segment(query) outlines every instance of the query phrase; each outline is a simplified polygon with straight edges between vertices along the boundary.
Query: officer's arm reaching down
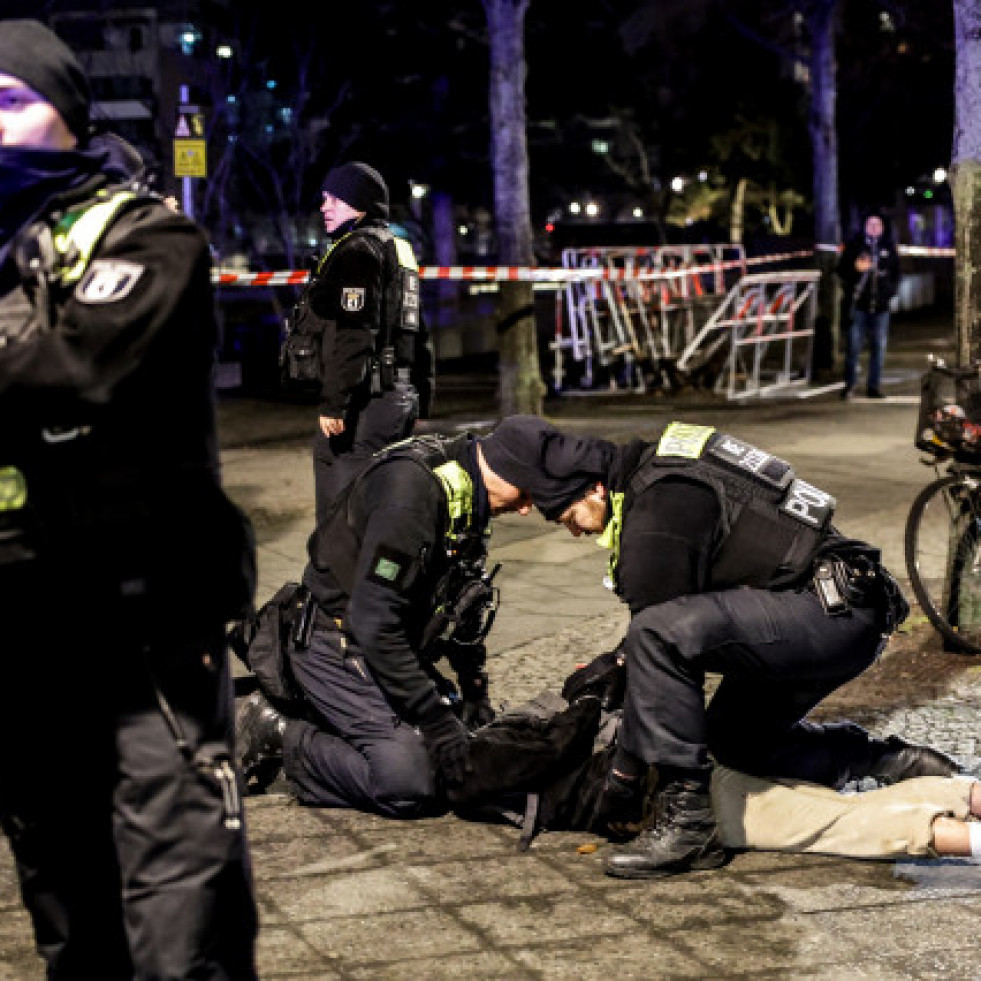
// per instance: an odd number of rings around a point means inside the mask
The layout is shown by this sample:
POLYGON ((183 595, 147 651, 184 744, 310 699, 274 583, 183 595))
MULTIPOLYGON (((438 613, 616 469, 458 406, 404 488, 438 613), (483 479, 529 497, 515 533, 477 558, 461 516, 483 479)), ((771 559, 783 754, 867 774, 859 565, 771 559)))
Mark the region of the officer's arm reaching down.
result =
POLYGON ((707 588, 711 559, 721 513, 717 497, 710 489, 693 483, 669 478, 654 484, 637 497, 627 519, 626 533, 621 532, 621 548, 618 574, 621 596, 633 615, 645 608, 684 595, 701 592, 707 588))

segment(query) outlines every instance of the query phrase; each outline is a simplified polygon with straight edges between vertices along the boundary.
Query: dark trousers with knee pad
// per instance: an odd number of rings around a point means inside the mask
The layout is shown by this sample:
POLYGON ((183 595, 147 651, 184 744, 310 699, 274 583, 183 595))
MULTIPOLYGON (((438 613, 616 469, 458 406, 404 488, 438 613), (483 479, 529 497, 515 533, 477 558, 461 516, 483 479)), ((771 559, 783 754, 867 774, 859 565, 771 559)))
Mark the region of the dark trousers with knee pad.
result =
POLYGON ((118 630, 113 618, 92 609, 30 609, 30 602, 5 610, 5 680, 0 691, 0 820, 14 852, 24 902, 31 914, 38 951, 45 960, 50 979, 213 978, 255 978, 254 947, 257 923, 244 830, 228 811, 238 806, 238 789, 227 761, 231 760, 231 689, 221 629, 210 642, 163 640, 145 644, 118 630), (161 708, 161 694, 169 710, 169 719, 161 708))
POLYGON ((319 806, 356 808, 395 817, 416 817, 436 811, 434 774, 420 733, 397 716, 370 673, 358 648, 319 618, 307 649, 290 651, 293 673, 313 711, 314 722, 290 720, 284 738, 284 769, 302 803, 319 806))
POLYGON ((396 389, 352 402, 344 416, 345 430, 342 434, 327 438, 318 427, 313 446, 316 512, 317 524, 321 523, 329 511, 332 503, 349 481, 353 479, 371 456, 385 447, 408 437, 419 414, 419 399, 415 387, 406 382, 396 382, 396 389))
POLYGON ((843 729, 803 723, 804 716, 826 696, 861 673, 875 660, 884 645, 873 610, 855 607, 842 616, 827 617, 814 593, 806 590, 779 592, 744 588, 711 593, 689 595, 645 609, 633 617, 625 640, 627 686, 620 740, 624 749, 649 764, 699 770, 709 765, 709 754, 725 765, 752 773, 802 778, 833 785, 848 756, 861 750, 843 729), (703 693, 706 671, 723 675, 707 709, 703 693))

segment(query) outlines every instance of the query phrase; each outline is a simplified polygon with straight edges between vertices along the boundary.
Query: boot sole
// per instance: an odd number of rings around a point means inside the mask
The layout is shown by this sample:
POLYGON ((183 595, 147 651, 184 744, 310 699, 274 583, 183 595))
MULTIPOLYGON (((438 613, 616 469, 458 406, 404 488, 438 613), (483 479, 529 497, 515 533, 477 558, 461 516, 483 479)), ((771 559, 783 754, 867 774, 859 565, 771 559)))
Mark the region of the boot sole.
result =
POLYGON ((725 854, 701 857, 690 864, 667 866, 649 869, 631 868, 625 869, 607 865, 604 869, 605 874, 614 878, 638 880, 643 879, 658 879, 691 872, 711 870, 722 867, 726 862, 725 854))

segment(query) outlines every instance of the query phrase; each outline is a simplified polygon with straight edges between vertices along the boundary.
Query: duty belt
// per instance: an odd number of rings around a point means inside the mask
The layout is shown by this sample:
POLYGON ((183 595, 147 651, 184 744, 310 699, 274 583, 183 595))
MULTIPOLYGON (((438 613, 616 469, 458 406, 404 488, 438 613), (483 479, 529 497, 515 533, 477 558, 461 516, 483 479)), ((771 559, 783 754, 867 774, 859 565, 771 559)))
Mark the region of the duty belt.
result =
POLYGON ((878 579, 878 568, 865 564, 853 564, 838 555, 825 555, 816 562, 811 586, 818 597, 826 614, 830 616, 842 615, 855 606, 862 607, 871 605, 876 596, 875 586, 878 579))

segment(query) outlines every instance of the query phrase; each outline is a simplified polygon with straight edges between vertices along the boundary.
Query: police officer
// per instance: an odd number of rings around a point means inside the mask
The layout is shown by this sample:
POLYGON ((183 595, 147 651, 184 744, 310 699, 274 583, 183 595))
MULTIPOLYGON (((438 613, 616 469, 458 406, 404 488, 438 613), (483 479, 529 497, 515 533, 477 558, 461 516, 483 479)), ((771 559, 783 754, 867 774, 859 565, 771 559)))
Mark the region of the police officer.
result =
MULTIPOLYGON (((384 450, 342 491, 330 520, 319 526, 310 543, 310 561, 303 579, 313 597, 312 629, 289 648, 289 665, 307 710, 286 721, 283 742, 285 775, 302 803, 357 808, 391 816, 412 817, 431 812, 466 772, 469 753, 467 721, 475 725, 491 719, 482 637, 490 594, 484 567, 486 533, 491 516, 507 512, 529 513, 531 503, 523 491, 500 478, 487 464, 475 437, 465 435, 449 440, 424 436, 384 450), (459 692, 437 673, 433 664, 445 656, 457 673, 459 692)), ((266 709, 258 723, 248 734, 260 743, 272 734, 272 714, 266 709)))
POLYGON ((820 726, 801 720, 826 695, 867 669, 907 610, 895 583, 879 563, 878 551, 838 533, 831 523, 835 498, 798 478, 788 463, 711 427, 673 423, 659 430, 652 441, 636 440, 624 446, 565 435, 535 417, 517 416, 506 419, 482 444, 488 463, 505 479, 527 489, 545 518, 562 523, 574 536, 603 532, 601 542, 612 549, 608 582, 630 609, 631 623, 619 650, 568 681, 565 693, 574 700, 614 662, 626 662, 626 689, 623 720, 604 806, 631 814, 647 767, 658 767, 660 794, 659 818, 636 841, 607 859, 606 872, 617 877, 640 878, 719 866, 724 860, 708 793, 711 759, 751 773, 798 777, 834 786, 847 769, 852 777, 873 773, 892 780, 922 773, 952 773, 950 760, 900 742, 873 740, 856 725, 820 726), (706 711, 703 692, 705 671, 720 673, 722 680, 706 711), (555 493, 563 478, 569 482, 566 493, 555 493))
POLYGON ((350 162, 330 170, 324 181, 321 214, 334 243, 320 262, 295 309, 284 351, 287 371, 299 379, 315 377, 320 386, 319 428, 314 440, 314 467, 318 524, 326 517, 331 502, 365 459, 378 450, 409 435, 421 408, 425 416, 430 393, 432 361, 421 316, 418 268, 410 243, 393 235, 388 226, 388 189, 381 175, 366 163, 350 162))
POLYGON ((248 520, 224 497, 219 484, 211 374, 216 337, 208 246, 199 228, 120 175, 132 167, 89 142, 89 88, 77 60, 55 35, 35 20, 0 22, 0 474, 0 622, 3 626, 4 678, 0 694, 0 820, 11 844, 37 944, 51 978, 254 977, 255 909, 231 747, 229 678, 225 656, 224 624, 249 609, 254 582, 254 553, 248 520))

